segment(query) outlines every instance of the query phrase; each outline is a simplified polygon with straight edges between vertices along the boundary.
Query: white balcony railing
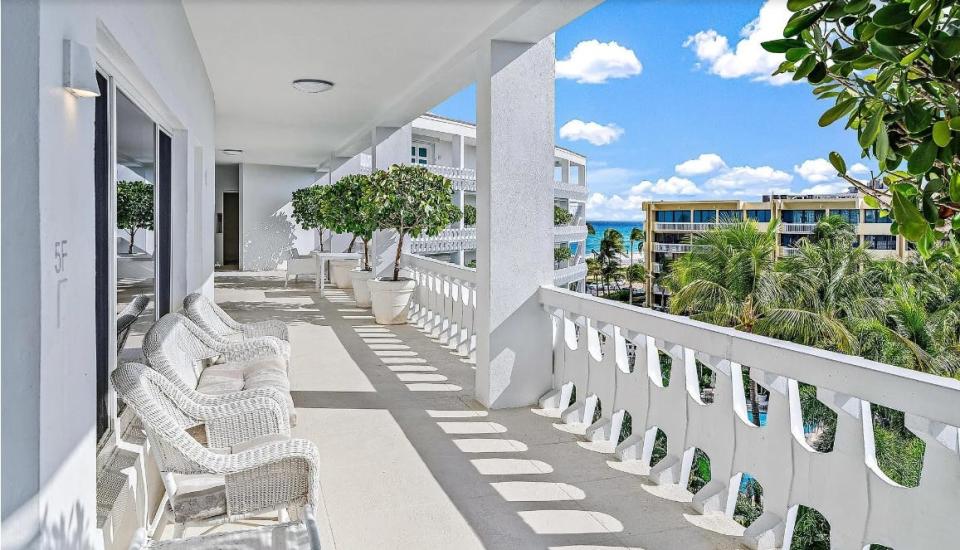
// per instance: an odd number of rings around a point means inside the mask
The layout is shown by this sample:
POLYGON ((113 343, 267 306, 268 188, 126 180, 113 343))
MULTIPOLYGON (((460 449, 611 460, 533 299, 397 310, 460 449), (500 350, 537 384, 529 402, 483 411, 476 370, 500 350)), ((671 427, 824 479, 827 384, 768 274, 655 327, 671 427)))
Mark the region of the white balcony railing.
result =
POLYGON ((554 197, 577 201, 586 201, 588 190, 586 186, 578 184, 558 182, 553 182, 554 197))
POLYGON ((782 256, 794 256, 800 254, 800 249, 795 247, 781 246, 780 248, 780 252, 782 256))
POLYGON ((574 263, 576 264, 561 267, 554 270, 554 284, 558 286, 564 286, 571 283, 584 280, 587 274, 587 267, 586 263, 574 263))
POLYGON ((753 335, 647 309, 636 308, 552 287, 541 287, 540 302, 551 315, 555 326, 553 390, 544 396, 540 405, 560 412, 564 422, 592 422, 598 401, 602 404, 600 419, 585 430, 589 440, 607 442, 621 461, 638 461, 641 468, 648 467, 658 427, 667 435, 666 456, 648 471, 654 483, 686 485, 696 448, 709 456, 712 481, 693 496, 693 506, 701 512, 732 515, 742 477, 746 472, 763 486, 763 514, 743 532, 744 543, 753 548, 789 547, 798 504, 818 509, 829 522, 832 548, 864 548, 874 543, 896 548, 949 548, 960 539, 960 523, 954 518, 960 492, 960 436, 960 381, 889 366, 863 359, 753 335), (871 402, 906 412, 906 427, 926 443, 920 486, 909 488, 894 484, 877 466, 871 402), (798 381, 815 385, 818 399, 838 415, 833 452, 816 452, 805 440, 798 381), (743 372, 769 391, 766 425, 758 427, 748 419, 743 372), (697 371, 700 362, 715 373, 714 401, 707 405, 701 400, 697 371), (632 417, 632 435, 617 445, 625 411, 632 417), (661 352, 673 362, 668 383, 664 385, 660 363, 661 352), (636 360, 631 370, 627 342, 636 346, 636 360), (577 402, 570 403, 574 386, 577 402))
POLYGON ((472 169, 437 165, 424 165, 429 171, 451 180, 455 190, 476 191, 476 171, 472 169))
POLYGON ((782 223, 779 229, 781 233, 797 233, 808 234, 813 232, 817 224, 801 223, 782 223))
POLYGON ((688 223, 690 222, 655 222, 654 230, 660 232, 701 232, 710 230, 723 224, 708 222, 688 223))
POLYGON ((588 232, 585 222, 581 225, 564 225, 554 226, 554 243, 573 242, 578 242, 586 240, 588 232))
POLYGON ((693 248, 694 245, 690 244, 676 243, 654 243, 653 247, 655 252, 674 253, 683 253, 690 252, 693 248))
POLYGON ((472 250, 476 249, 476 227, 466 227, 464 228, 449 228, 442 231, 437 236, 422 236, 411 239, 410 252, 416 254, 427 254, 453 252, 461 250, 472 250))
POLYGON ((473 359, 475 354, 476 340, 474 320, 476 307, 476 270, 412 254, 404 254, 402 258, 402 266, 417 283, 411 302, 410 322, 438 341, 440 345, 455 351, 459 355, 473 359))

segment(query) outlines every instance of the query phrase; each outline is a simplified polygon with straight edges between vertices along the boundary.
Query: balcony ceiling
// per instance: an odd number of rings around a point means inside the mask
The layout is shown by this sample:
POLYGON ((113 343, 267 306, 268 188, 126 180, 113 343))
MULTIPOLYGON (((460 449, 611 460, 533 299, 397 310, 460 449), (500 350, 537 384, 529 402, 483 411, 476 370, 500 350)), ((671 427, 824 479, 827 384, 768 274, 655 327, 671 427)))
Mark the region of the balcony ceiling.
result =
MULTIPOLYGON (((223 0, 183 0, 184 5, 215 94, 217 114, 217 148, 244 149, 243 162, 307 166, 323 166, 333 156, 351 156, 369 146, 370 130, 376 126, 402 126, 473 81, 475 52, 488 39, 538 41, 600 2, 596 0, 499 0, 469 1, 411 0, 406 1, 238 2, 223 0), (295 90, 290 83, 296 78, 318 78, 333 81, 337 86, 323 94, 308 94, 295 90)), ((227 162, 239 160, 218 154, 218 161, 227 162)))

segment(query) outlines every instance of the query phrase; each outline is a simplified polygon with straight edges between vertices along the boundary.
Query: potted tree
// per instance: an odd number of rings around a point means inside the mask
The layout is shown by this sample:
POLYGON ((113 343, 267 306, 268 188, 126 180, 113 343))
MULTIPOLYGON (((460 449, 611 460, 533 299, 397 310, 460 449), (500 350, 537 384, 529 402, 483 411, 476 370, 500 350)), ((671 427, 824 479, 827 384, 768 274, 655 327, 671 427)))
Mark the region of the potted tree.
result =
POLYGON ((368 280, 374 316, 379 324, 402 324, 406 322, 409 302, 416 283, 412 279, 400 277, 400 262, 404 242, 407 237, 417 237, 423 234, 435 236, 453 222, 459 221, 461 212, 452 200, 452 183, 448 179, 430 172, 421 166, 405 165, 393 165, 386 171, 377 171, 372 176, 367 198, 362 201, 370 219, 377 220, 377 229, 397 231, 398 239, 393 268, 391 276, 368 280))
POLYGON ((375 276, 370 264, 369 244, 377 228, 376 209, 364 202, 374 196, 370 189, 372 181, 368 175, 356 174, 343 177, 331 187, 331 196, 337 198, 334 204, 338 211, 333 230, 339 233, 350 233, 362 242, 363 250, 362 264, 357 268, 354 260, 332 261, 335 278, 349 280, 359 307, 370 307, 370 294, 367 281, 375 276))
POLYGON ((134 255, 134 241, 136 233, 140 229, 153 230, 154 214, 154 202, 153 185, 143 181, 119 181, 117 185, 117 227, 126 230, 129 236, 127 255, 134 255))
POLYGON ((323 233, 324 225, 322 205, 324 191, 324 187, 320 185, 312 185, 312 186, 295 190, 292 195, 292 216, 297 223, 305 230, 315 229, 318 233, 319 237, 319 251, 323 253, 323 233))

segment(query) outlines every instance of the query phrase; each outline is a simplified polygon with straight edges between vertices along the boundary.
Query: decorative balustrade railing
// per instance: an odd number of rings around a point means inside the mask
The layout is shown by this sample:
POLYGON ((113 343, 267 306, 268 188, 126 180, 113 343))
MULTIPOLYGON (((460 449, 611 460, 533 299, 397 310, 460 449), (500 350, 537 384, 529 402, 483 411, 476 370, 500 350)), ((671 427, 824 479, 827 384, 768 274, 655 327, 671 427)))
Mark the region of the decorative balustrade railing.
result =
POLYGON ((812 233, 816 226, 816 224, 802 223, 784 223, 780 225, 780 233, 812 233))
POLYGON ((606 442, 621 461, 633 461, 654 483, 687 485, 696 448, 708 455, 712 479, 693 496, 693 505, 702 512, 732 516, 743 474, 749 474, 763 486, 763 513, 744 531, 743 541, 752 548, 789 548, 799 504, 817 509, 829 522, 832 549, 864 549, 873 543, 893 548, 956 548, 960 533, 956 512, 960 507, 960 437, 960 382, 853 357, 745 333, 647 309, 640 309, 553 287, 541 287, 539 300, 554 322, 554 388, 541 399, 541 407, 555 410, 566 423, 587 423, 586 436, 593 441, 606 442), (919 486, 905 488, 893 482, 879 468, 875 450, 871 402, 904 411, 907 428, 926 443, 919 486), (807 444, 798 381, 815 385, 818 399, 837 414, 833 451, 822 454, 807 444), (769 392, 764 426, 751 423, 745 396, 744 372, 769 392), (697 370, 702 364, 715 374, 711 404, 703 401, 697 370), (658 428, 666 434, 666 456, 649 468, 658 428), (631 415, 632 435, 618 442, 625 413, 631 415), (669 381, 664 381, 660 357, 670 360, 669 381), (627 356, 628 342, 636 347, 633 365, 627 356), (590 424, 599 406, 600 419, 590 424))
POLYGON ((703 222, 694 223, 682 222, 655 222, 654 230, 662 232, 672 231, 689 232, 699 232, 708 231, 714 228, 730 224, 721 223, 703 222))
POLYGON ((571 283, 584 280, 587 274, 587 265, 583 262, 578 263, 573 263, 569 265, 562 265, 554 271, 554 284, 558 286, 564 286, 571 283))
POLYGON ((453 350, 459 355, 473 359, 475 355, 476 339, 474 324, 476 304, 476 270, 411 254, 404 254, 401 259, 402 266, 417 283, 412 299, 409 316, 410 322, 435 339, 443 346, 453 350))
POLYGON ((782 256, 794 256, 800 254, 800 249, 795 247, 781 246, 780 248, 780 252, 782 256))
POLYGON ((588 190, 586 186, 572 183, 555 182, 553 183, 554 195, 555 198, 563 198, 576 201, 585 201, 587 196, 588 190))
POLYGON ((677 253, 683 253, 690 252, 693 248, 694 245, 679 243, 654 243, 654 252, 677 253))
POLYGON ((476 191, 476 171, 473 169, 436 165, 424 165, 429 171, 442 176, 452 181, 455 190, 476 191))
POLYGON ((585 222, 581 225, 562 225, 554 226, 554 241, 555 243, 584 241, 587 237, 588 229, 585 222))
POLYGON ((476 249, 476 227, 466 227, 464 228, 451 228, 445 229, 435 236, 422 236, 411 239, 410 251, 415 254, 452 252, 462 250, 467 250, 476 249))

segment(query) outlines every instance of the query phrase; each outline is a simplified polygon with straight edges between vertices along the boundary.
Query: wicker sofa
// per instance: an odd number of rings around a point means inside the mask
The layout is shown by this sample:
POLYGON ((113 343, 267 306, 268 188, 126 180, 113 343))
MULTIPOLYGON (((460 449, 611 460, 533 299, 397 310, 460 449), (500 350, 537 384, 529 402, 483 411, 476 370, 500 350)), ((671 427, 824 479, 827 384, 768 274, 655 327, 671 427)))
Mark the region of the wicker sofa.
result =
POLYGON ((286 404, 291 424, 295 424, 296 418, 287 375, 287 360, 277 338, 251 338, 243 341, 229 342, 213 337, 186 317, 177 313, 165 314, 144 336, 143 349, 148 365, 169 379, 183 391, 195 391, 202 394, 217 395, 231 394, 257 388, 273 388, 280 391, 286 404))
POLYGON ((289 511, 300 515, 306 505, 315 506, 319 500, 319 455, 316 446, 308 440, 290 438, 286 411, 276 390, 266 388, 223 396, 205 396, 186 390, 172 380, 141 364, 127 363, 117 368, 111 376, 120 397, 139 415, 166 487, 169 506, 167 512, 173 519, 176 537, 181 536, 186 526, 217 524, 279 511, 282 518, 289 511))

